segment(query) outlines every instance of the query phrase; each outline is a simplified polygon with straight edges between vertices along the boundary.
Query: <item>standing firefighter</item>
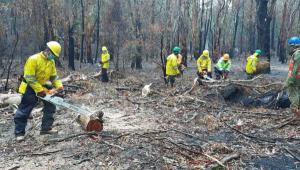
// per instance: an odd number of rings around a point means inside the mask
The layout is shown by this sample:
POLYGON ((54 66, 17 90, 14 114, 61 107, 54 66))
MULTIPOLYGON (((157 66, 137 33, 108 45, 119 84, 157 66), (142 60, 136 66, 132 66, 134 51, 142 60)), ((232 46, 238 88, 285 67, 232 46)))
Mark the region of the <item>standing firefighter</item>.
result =
POLYGON ((181 50, 179 47, 174 47, 173 52, 173 54, 172 54, 167 57, 166 68, 167 84, 171 83, 171 87, 174 87, 175 80, 176 76, 180 74, 179 68, 178 67, 181 62, 179 57, 181 50))
MULTIPOLYGON (((15 130, 16 140, 20 141, 24 140, 25 130, 27 124, 27 120, 32 110, 36 105, 38 101, 38 97, 44 98, 48 92, 50 94, 50 90, 59 92, 63 91, 63 87, 62 83, 58 78, 54 59, 59 57, 61 50, 60 43, 53 41, 47 43, 47 48, 43 51, 32 56, 28 58, 24 67, 24 78, 19 88, 19 92, 23 94, 21 102, 15 114, 14 120, 15 124, 15 130), (46 82, 50 82, 51 87, 49 87, 49 83, 46 82)), ((43 111, 43 115, 40 134, 52 134, 57 133, 57 130, 52 129, 52 127, 54 120, 53 116, 56 110, 56 106, 43 100, 44 106, 43 111)))
POLYGON ((247 58, 247 62, 245 70, 247 74, 247 79, 251 79, 254 78, 254 77, 257 73, 257 65, 259 61, 259 58, 262 52, 261 50, 256 50, 255 53, 247 58))
POLYGON ((197 74, 199 79, 204 79, 207 75, 210 79, 212 76, 212 71, 211 60, 209 55, 209 51, 208 50, 204 50, 202 54, 197 60, 197 67, 198 69, 197 74))
POLYGON ((300 81, 300 38, 296 37, 293 37, 288 40, 289 46, 289 52, 291 56, 289 61, 288 76, 286 83, 286 86, 288 91, 289 99, 291 103, 291 107, 290 105, 291 110, 294 114, 297 119, 300 119, 300 109, 299 111, 300 105, 299 101, 300 81))
POLYGON ((215 67, 215 69, 216 79, 219 80, 222 78, 223 79, 227 79, 231 68, 231 63, 229 54, 224 54, 223 57, 220 58, 217 63, 215 67))
POLYGON ((110 53, 109 55, 107 47, 103 46, 102 49, 101 59, 100 64, 102 65, 101 76, 101 81, 103 82, 107 82, 109 81, 108 74, 109 65, 110 57, 110 53))

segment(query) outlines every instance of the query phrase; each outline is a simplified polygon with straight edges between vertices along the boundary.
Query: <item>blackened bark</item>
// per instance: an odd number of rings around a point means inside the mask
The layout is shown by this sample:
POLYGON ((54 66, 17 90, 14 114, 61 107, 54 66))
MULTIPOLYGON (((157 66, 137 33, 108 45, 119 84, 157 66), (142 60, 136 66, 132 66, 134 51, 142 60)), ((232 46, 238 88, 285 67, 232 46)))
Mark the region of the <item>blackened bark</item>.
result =
MULTIPOLYGON (((264 57, 265 55, 270 63, 270 28, 271 18, 268 13, 268 0, 256 0, 257 6, 258 6, 257 13, 257 18, 258 16, 257 23, 258 42, 258 48, 262 49, 264 57)), ((270 70, 269 71, 270 73, 270 70)))

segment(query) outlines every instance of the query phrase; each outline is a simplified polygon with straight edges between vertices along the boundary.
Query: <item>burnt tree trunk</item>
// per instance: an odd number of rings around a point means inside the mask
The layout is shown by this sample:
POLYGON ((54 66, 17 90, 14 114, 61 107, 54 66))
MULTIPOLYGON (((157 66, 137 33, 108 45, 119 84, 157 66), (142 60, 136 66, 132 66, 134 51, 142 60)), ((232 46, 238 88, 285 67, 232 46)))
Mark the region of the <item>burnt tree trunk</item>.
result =
POLYGON ((236 42, 237 32, 240 18, 239 20, 240 8, 241 8, 240 3, 238 0, 237 4, 238 3, 236 8, 236 12, 234 20, 234 26, 233 39, 231 48, 230 52, 230 56, 234 56, 234 51, 236 46, 236 42))
POLYGON ((69 48, 68 47, 69 60, 68 58, 69 62, 68 65, 70 69, 74 70, 75 72, 75 61, 74 63, 75 57, 75 42, 73 34, 74 34, 74 26, 72 27, 71 28, 69 24, 68 34, 69 46, 68 44, 69 48))
MULTIPOLYGON (((266 56, 269 63, 271 59, 270 56, 270 28, 271 18, 268 13, 268 4, 269 0, 256 0, 257 6, 257 32, 259 36, 258 37, 258 48, 263 50, 263 56, 266 56)), ((270 67, 268 72, 270 73, 270 67)))
POLYGON ((96 51, 94 60, 95 64, 98 60, 99 54, 99 49, 100 33, 100 11, 101 1, 99 0, 97 0, 97 14, 96 29, 96 51))
POLYGON ((286 55, 286 48, 285 43, 287 39, 286 21, 287 17, 287 2, 285 2, 284 5, 282 17, 282 21, 280 31, 280 35, 278 41, 278 51, 279 61, 283 64, 284 62, 285 64, 287 60, 286 55))
POLYGON ((80 1, 81 7, 81 18, 82 16, 81 20, 82 18, 81 23, 81 43, 80 58, 80 63, 82 63, 84 59, 84 47, 85 31, 85 15, 84 8, 84 4, 83 0, 80 1))

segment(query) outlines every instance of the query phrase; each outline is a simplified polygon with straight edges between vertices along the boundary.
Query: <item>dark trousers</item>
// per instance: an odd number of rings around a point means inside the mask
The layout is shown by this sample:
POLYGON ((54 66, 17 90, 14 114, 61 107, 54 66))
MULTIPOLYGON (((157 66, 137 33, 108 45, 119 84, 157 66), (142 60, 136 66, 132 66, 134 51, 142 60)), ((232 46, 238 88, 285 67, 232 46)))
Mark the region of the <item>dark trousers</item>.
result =
POLYGON ((216 66, 215 68, 215 71, 216 79, 219 80, 222 78, 225 79, 227 79, 229 72, 225 71, 223 71, 219 70, 216 66))
POLYGON ((252 79, 257 75, 253 74, 248 74, 247 72, 247 79, 250 80, 252 79))
POLYGON ((101 73, 102 71, 101 77, 101 81, 104 82, 109 82, 108 74, 108 70, 106 68, 102 68, 102 69, 101 73))
POLYGON ((170 82, 172 88, 173 86, 174 88, 175 78, 177 76, 167 76, 167 86, 170 82))
MULTIPOLYGON (((37 105, 38 99, 36 96, 36 94, 33 89, 29 86, 27 86, 25 93, 22 97, 21 101, 15 114, 14 120, 15 124, 15 134, 16 136, 25 135, 25 129, 27 124, 27 120, 31 112, 36 105, 37 105)), ((56 110, 56 109, 55 105, 45 101, 43 101, 44 105, 43 112, 43 116, 42 121, 41 130, 44 131, 50 130, 52 126, 54 121, 54 117, 53 116, 56 110)))

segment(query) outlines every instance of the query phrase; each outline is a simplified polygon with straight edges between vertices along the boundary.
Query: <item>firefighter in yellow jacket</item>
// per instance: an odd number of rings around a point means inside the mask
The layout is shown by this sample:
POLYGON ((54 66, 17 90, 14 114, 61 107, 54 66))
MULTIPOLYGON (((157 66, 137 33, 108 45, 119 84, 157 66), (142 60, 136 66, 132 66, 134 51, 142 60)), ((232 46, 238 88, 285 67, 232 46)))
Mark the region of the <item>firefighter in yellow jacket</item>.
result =
POLYGON ((259 61, 259 56, 261 55, 262 51, 260 50, 256 50, 255 53, 247 58, 247 62, 245 70, 246 70, 247 75, 247 79, 251 79, 254 78, 255 74, 256 76, 257 70, 257 65, 259 61))
POLYGON ((109 55, 107 47, 103 46, 102 49, 101 59, 100 64, 102 65, 101 76, 101 81, 103 82, 107 82, 109 81, 108 74, 109 65, 110 57, 110 53, 109 55))
POLYGON ((209 51, 208 50, 204 50, 202 54, 197 60, 197 74, 199 79, 204 79, 206 75, 207 76, 210 78, 212 77, 212 70, 211 59, 209 55, 209 51))
MULTIPOLYGON (((62 83, 58 78, 54 59, 59 57, 61 50, 60 43, 53 41, 47 43, 47 48, 43 51, 34 55, 29 57, 24 67, 24 78, 19 88, 19 92, 23 94, 21 102, 15 114, 14 120, 15 124, 15 130, 16 140, 20 141, 24 140, 25 130, 27 124, 27 120, 32 110, 36 105, 38 101, 38 97, 44 98, 48 93, 55 91, 63 91, 63 87, 62 83), (52 87, 46 86, 49 81, 52 87)), ((54 120, 53 116, 56 110, 56 106, 43 100, 44 106, 43 111, 43 115, 40 134, 52 134, 57 133, 57 130, 52 129, 52 127, 54 120)))
POLYGON ((181 62, 179 57, 181 50, 179 47, 174 47, 173 52, 172 54, 167 57, 166 65, 166 69, 167 83, 168 85, 170 82, 172 88, 173 87, 174 87, 175 80, 176 76, 180 74, 179 67, 178 67, 181 62))

